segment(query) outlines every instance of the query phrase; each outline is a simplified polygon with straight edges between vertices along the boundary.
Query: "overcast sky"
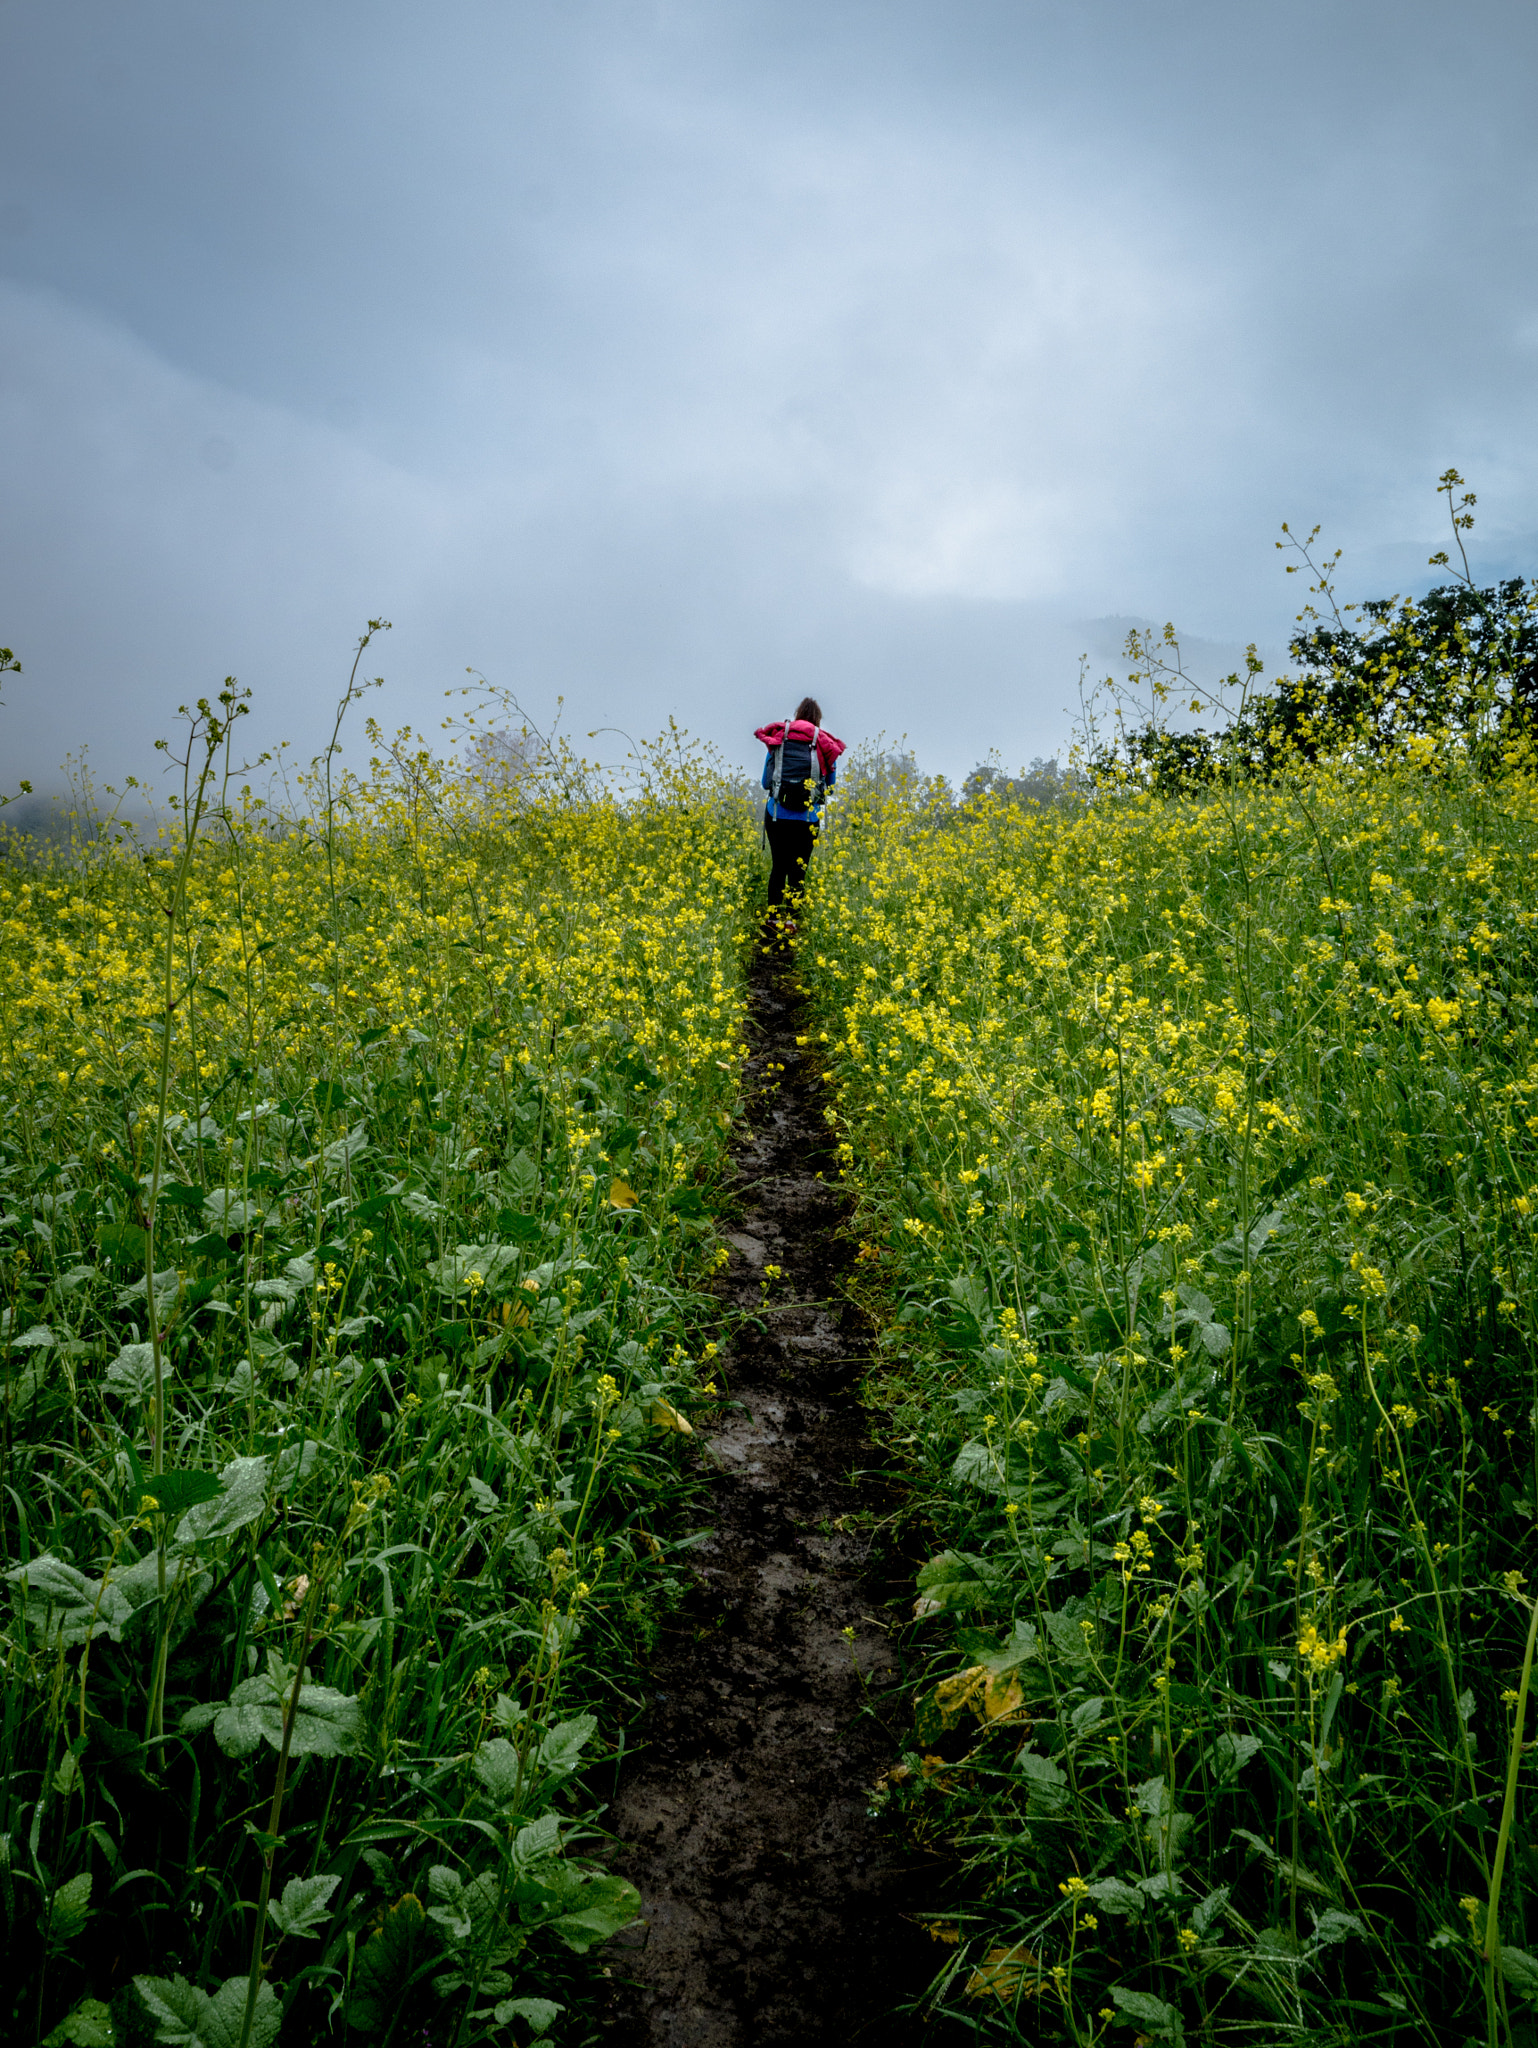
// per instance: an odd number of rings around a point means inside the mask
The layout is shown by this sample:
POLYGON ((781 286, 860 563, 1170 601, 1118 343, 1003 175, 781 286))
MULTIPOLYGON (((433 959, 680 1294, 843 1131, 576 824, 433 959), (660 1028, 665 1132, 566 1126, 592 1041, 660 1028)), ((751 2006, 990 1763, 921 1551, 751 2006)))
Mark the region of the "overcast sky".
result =
POLYGON ((430 726, 470 666, 548 715, 564 693, 569 726, 655 731, 671 716, 749 764, 752 727, 812 689, 840 735, 907 734, 925 764, 959 774, 993 747, 1012 765, 1065 743, 1081 651, 1103 672, 1130 620, 1173 620, 1217 661, 1253 639, 1280 653, 1298 593, 1271 545, 1283 518, 1344 547, 1347 596, 1424 586, 1445 523, 1434 480, 1455 463, 1479 492, 1475 570, 1491 575, 1534 567, 1538 342, 1538 8, 1529 0, 1300 0, 1288 8, 1231 0, 301 0, 0 0, 0 637, 24 662, 0 712, 0 767, 46 786, 82 744, 105 776, 148 766, 179 702, 236 675, 256 693, 252 736, 317 749, 365 619, 395 621, 367 664, 387 677, 378 715, 430 726))

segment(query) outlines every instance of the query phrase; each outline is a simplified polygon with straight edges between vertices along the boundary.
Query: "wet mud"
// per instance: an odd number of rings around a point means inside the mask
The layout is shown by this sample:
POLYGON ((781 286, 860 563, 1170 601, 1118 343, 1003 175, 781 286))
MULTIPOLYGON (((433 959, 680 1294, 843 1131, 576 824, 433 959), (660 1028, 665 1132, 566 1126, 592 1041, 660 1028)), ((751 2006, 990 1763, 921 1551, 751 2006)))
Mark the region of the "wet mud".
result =
POLYGON ((934 1892, 935 1874, 868 1812, 871 1791, 910 1715, 889 1628, 911 1598, 912 1568, 891 1535, 899 1498, 878 1467, 857 1391, 868 1360, 869 1332, 839 1285, 851 1258, 818 1065, 795 1039, 807 1029, 801 999, 783 961, 762 954, 753 983, 748 1127, 736 1154, 732 1255, 716 1286, 724 1304, 758 1314, 725 1347, 715 1376, 734 1403, 701 1428, 701 1461, 710 1473, 709 1538, 688 1553, 695 1584, 653 1657, 649 1708, 607 1821, 624 1847, 608 1860, 642 1891, 644 1924, 607 1951, 614 1989, 604 2039, 624 2048, 735 2048, 867 2042, 897 2048, 920 2037, 895 2009, 920 1995, 935 1965, 915 1916, 934 1892))

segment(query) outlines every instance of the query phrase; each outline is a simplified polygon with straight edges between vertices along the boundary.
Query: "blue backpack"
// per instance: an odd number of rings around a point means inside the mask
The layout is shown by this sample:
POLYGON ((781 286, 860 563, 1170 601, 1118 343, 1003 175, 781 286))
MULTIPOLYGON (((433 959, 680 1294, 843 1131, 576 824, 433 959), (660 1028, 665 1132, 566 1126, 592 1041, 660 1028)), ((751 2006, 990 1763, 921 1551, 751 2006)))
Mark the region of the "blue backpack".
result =
MULTIPOLYGON (((816 747, 816 737, 821 728, 814 727, 811 742, 785 736, 774 752, 774 764, 771 777, 770 796, 777 810, 803 813, 809 817, 825 798, 826 785, 816 747)), ((791 720, 786 720, 783 732, 788 735, 791 720)))

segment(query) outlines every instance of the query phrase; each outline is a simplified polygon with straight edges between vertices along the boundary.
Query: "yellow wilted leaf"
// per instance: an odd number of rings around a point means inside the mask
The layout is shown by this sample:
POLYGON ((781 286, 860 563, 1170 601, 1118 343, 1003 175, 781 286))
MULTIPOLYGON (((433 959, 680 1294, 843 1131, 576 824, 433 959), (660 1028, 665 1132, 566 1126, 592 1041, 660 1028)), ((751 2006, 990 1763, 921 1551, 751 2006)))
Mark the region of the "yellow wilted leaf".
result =
POLYGON ((637 1206, 638 1199, 633 1189, 624 1179, 616 1177, 610 1182, 609 1201, 611 1206, 620 1210, 626 1210, 637 1206))
POLYGON ((502 1318, 504 1326, 514 1328, 527 1328, 531 1321, 529 1309, 526 1303, 503 1302, 502 1307, 502 1318))
POLYGON ((952 1726, 967 1706, 975 1704, 975 1697, 986 1683, 989 1675, 984 1666, 976 1665, 937 1685, 933 1697, 940 1714, 942 1726, 952 1726))
POLYGON ((983 1691, 982 1704, 985 1715, 990 1721, 1012 1718, 1023 1713, 1025 1701, 1022 1688, 1017 1677, 1009 1673, 992 1676, 983 1691))
POLYGON ((1001 2000, 1014 2000, 1023 1990, 1026 1995, 1040 1995, 1042 1988, 1040 1959, 1022 1943, 1009 1947, 996 1947, 989 1951, 983 1963, 971 1973, 966 1987, 967 1995, 972 1998, 995 1997, 1001 2000))
POLYGON ((650 1419, 654 1428, 676 1431, 685 1436, 693 1434, 692 1423, 664 1398, 659 1397, 653 1401, 650 1413, 650 1419))
POLYGON ((960 1937, 959 1925, 938 1920, 919 1923, 931 1939, 947 1945, 958 1945, 960 1937))

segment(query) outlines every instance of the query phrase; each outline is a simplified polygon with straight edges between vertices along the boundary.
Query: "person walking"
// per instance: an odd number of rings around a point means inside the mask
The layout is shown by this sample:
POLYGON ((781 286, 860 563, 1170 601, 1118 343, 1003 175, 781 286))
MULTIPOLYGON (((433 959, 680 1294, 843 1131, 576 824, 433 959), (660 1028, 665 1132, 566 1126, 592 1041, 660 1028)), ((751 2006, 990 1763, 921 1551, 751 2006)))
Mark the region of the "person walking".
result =
POLYGON ((836 780, 836 762, 846 745, 821 727, 821 708, 813 697, 804 697, 790 720, 776 721, 756 730, 755 737, 767 748, 761 783, 767 794, 764 829, 772 857, 767 906, 771 914, 779 913, 781 933, 794 932, 794 924, 784 917, 785 897, 800 893, 817 834, 826 795, 836 780))

